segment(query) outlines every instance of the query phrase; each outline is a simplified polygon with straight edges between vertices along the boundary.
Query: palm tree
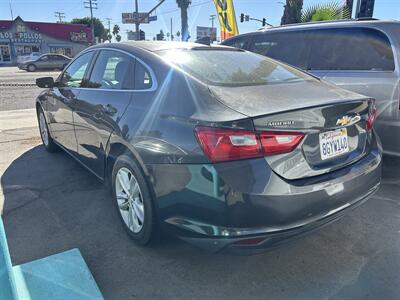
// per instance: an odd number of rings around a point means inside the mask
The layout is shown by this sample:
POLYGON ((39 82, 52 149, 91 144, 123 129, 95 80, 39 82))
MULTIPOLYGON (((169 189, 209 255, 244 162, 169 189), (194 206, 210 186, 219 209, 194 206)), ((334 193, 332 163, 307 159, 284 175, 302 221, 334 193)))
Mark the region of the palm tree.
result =
POLYGON ((295 23, 300 23, 301 21, 301 13, 303 5, 303 0, 286 0, 286 4, 284 6, 284 13, 281 19, 281 25, 295 23))
POLYGON ((181 27, 182 41, 186 41, 189 39, 188 24, 188 17, 187 12, 188 8, 191 3, 191 0, 176 0, 178 6, 181 10, 181 27))
POLYGON ((319 4, 313 5, 302 11, 301 16, 301 22, 325 21, 329 20, 348 19, 351 17, 351 13, 348 7, 338 2, 330 2, 332 3, 319 4))

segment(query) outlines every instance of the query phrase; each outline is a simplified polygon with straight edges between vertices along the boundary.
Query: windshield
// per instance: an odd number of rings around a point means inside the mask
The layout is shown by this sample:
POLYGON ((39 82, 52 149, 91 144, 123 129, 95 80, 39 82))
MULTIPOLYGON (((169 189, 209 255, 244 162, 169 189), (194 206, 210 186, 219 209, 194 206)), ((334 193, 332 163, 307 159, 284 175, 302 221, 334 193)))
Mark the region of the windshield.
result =
POLYGON ((203 48, 201 49, 173 49, 160 51, 159 53, 165 60, 178 66, 193 76, 211 85, 234 86, 263 85, 293 81, 316 80, 316 79, 294 68, 277 62, 273 60, 253 53, 237 50, 227 49, 203 48))

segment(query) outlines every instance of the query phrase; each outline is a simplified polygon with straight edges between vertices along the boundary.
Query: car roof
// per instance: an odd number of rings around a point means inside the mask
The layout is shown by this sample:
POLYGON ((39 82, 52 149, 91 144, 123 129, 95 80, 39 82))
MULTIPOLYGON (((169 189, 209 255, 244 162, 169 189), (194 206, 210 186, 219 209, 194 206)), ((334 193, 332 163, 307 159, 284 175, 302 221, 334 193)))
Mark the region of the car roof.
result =
POLYGON ((319 27, 341 27, 345 25, 348 26, 378 25, 389 24, 396 24, 400 25, 400 21, 390 20, 381 20, 370 18, 362 18, 360 19, 348 19, 344 20, 324 21, 313 22, 301 23, 289 24, 271 27, 266 27, 259 30, 259 31, 263 32, 278 29, 284 29, 288 28, 295 29, 299 29, 319 27))
POLYGON ((125 46, 131 47, 140 48, 147 51, 154 52, 165 50, 176 49, 183 49, 206 48, 218 48, 225 49, 228 47, 221 45, 207 45, 196 43, 189 42, 167 41, 128 41, 126 42, 115 43, 109 44, 102 44, 105 45, 112 45, 113 48, 121 48, 125 46))
POLYGON ((321 21, 302 23, 287 24, 283 25, 268 27, 261 28, 254 32, 245 33, 239 36, 244 36, 249 35, 266 32, 285 31, 294 30, 298 30, 316 28, 325 28, 344 27, 348 27, 370 26, 382 26, 395 24, 400 26, 400 21, 392 20, 382 20, 370 18, 363 18, 359 19, 349 19, 341 20, 325 21, 321 21))

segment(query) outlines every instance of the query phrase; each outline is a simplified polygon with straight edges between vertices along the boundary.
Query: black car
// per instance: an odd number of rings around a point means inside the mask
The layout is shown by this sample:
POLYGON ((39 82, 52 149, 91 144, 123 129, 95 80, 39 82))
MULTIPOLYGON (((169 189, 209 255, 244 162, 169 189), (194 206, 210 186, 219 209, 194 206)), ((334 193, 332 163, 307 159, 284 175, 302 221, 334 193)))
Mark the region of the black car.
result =
POLYGON ((94 45, 80 54, 64 71, 55 82, 50 77, 37 80, 38 87, 46 88, 37 99, 37 110, 41 135, 45 148, 51 152, 60 148, 66 151, 100 179, 111 183, 115 203, 128 234, 139 244, 149 244, 162 228, 211 251, 261 251, 332 221, 371 197, 379 188, 381 169, 381 147, 373 128, 376 109, 372 99, 328 85, 309 75, 271 59, 235 48, 185 43, 151 42, 94 45))

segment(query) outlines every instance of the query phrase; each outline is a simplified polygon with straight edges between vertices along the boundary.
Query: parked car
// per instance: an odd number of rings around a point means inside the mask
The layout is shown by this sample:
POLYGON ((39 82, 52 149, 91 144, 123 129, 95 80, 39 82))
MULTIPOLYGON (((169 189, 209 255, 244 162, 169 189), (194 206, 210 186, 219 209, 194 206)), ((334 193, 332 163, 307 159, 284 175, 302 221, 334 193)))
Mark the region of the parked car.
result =
POLYGON ((26 61, 31 60, 35 60, 41 56, 42 55, 38 52, 33 52, 27 55, 22 55, 17 57, 17 60, 19 64, 20 64, 26 61))
POLYGON ((56 69, 63 70, 67 64, 72 60, 68 57, 63 55, 57 54, 44 54, 39 57, 39 58, 31 60, 25 61, 25 62, 18 65, 18 68, 22 70, 26 70, 30 72, 33 72, 37 70, 50 69, 56 69))
POLYGON ((319 22, 281 26, 241 35, 226 40, 222 44, 249 50, 287 63, 307 71, 325 80, 333 83, 343 88, 370 96, 377 100, 378 116, 376 123, 376 129, 382 141, 384 153, 400 156, 400 102, 400 90, 399 86, 400 78, 400 22, 394 21, 364 20, 319 22))
POLYGON ((372 99, 325 83, 299 70, 260 55, 229 47, 168 42, 135 42, 91 46, 75 58, 54 83, 52 76, 38 79, 37 86, 45 89, 36 100, 41 137, 45 148, 50 152, 63 149, 102 180, 111 182, 112 196, 128 234, 139 244, 147 244, 164 228, 186 240, 212 251, 260 251, 335 220, 373 195, 379 187, 381 172, 381 145, 372 128, 376 110, 372 99))

